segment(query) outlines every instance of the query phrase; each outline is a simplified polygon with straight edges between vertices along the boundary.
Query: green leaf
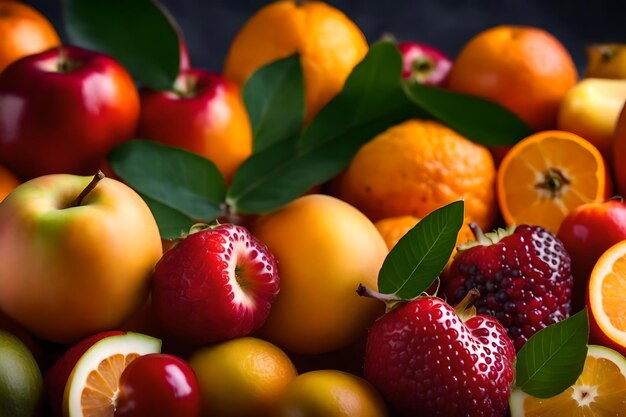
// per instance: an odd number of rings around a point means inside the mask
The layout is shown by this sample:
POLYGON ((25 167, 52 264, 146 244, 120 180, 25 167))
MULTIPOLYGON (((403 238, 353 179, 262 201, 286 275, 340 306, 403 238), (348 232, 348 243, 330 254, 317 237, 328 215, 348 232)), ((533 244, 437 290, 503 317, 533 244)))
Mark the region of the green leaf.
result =
POLYGON ((379 291, 384 294, 393 294, 402 299, 409 300, 415 298, 426 290, 441 273, 455 247, 458 233, 463 224, 464 218, 464 201, 455 201, 430 213, 420 221, 398 241, 386 258, 379 273, 378 280, 379 291))
POLYGON ((305 110, 304 86, 302 70, 298 54, 287 58, 273 62, 254 72, 248 79, 243 88, 243 98, 251 120, 254 140, 254 151, 259 152, 280 141, 294 138, 298 136, 303 125, 305 110))
POLYGON ((126 183, 142 195, 152 210, 160 229, 171 239, 174 228, 178 230, 190 222, 211 222, 221 214, 226 192, 226 188, 224 178, 213 163, 197 155, 181 149, 143 140, 132 140, 112 150, 108 157, 112 168, 126 183))
POLYGON ((494 146, 513 145, 534 132, 516 115, 496 103, 479 98, 413 82, 414 83, 404 83, 403 87, 408 98, 433 117, 475 142, 488 146, 494 146))
POLYGON ((62 0, 63 12, 66 31, 72 44, 106 53, 114 57, 124 65, 136 80, 158 90, 164 90, 172 87, 178 73, 180 55, 178 34, 173 19, 153 0, 62 0))
POLYGON ((360 147, 382 131, 409 118, 420 114, 416 107, 405 96, 401 86, 402 59, 396 47, 388 42, 381 42, 372 46, 368 54, 361 63, 357 65, 347 80, 343 89, 314 119, 295 144, 290 141, 279 142, 246 160, 240 167, 233 178, 227 200, 234 210, 245 213, 262 213, 276 209, 301 195, 313 186, 333 178, 347 166, 360 147))
POLYGON ((522 347, 517 355, 516 374, 516 386, 528 394, 538 398, 549 398, 559 394, 572 385, 581 374, 586 359, 589 330, 588 314, 586 308, 578 313, 563 321, 551 325, 534 334, 522 347))
POLYGON ((193 219, 177 210, 139 193, 150 209, 155 219, 157 219, 157 223, 160 235, 163 239, 175 239, 181 237, 185 233, 196 223, 193 219))

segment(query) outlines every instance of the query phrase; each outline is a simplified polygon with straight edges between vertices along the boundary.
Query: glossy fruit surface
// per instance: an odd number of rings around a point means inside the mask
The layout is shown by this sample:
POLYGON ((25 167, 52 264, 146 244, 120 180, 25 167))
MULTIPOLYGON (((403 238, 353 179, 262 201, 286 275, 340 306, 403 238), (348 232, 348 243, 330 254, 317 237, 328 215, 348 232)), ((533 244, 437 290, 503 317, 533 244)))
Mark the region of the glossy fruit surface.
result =
POLYGON ((0 163, 24 180, 47 174, 58 173, 94 175, 101 161, 110 150, 133 136, 139 115, 139 98, 134 82, 126 70, 112 58, 103 54, 70 46, 49 50, 20 60, 7 67, 0 75, 0 163))
POLYGON ((106 178, 101 180, 82 199, 78 198, 94 178, 62 174, 38 177, 21 185, 0 204, 0 252, 4 254, 0 267, 0 308, 33 334, 45 340, 57 342, 74 342, 89 335, 118 326, 141 306, 148 294, 151 273, 162 252, 158 227, 147 205, 135 191, 118 181, 106 178))
POLYGON ((561 224, 557 236, 563 243, 566 250, 571 256, 574 281, 572 304, 572 311, 578 311, 584 306, 589 277, 596 263, 602 254, 616 243, 626 239, 626 205, 621 201, 615 199, 604 202, 584 204, 571 211, 561 224))
POLYGON ((585 203, 604 201, 607 187, 607 171, 601 154, 591 143, 573 133, 561 131, 544 131, 532 135, 517 143, 505 156, 498 170, 497 177, 497 192, 499 208, 507 225, 520 224, 528 224, 541 226, 556 234, 561 223, 570 211, 585 203))
POLYGON ((298 376, 286 389, 278 404, 277 409, 273 416, 278 417, 290 417, 294 416, 305 417, 386 417, 388 413, 384 401, 376 390, 365 380, 348 373, 335 370, 319 370, 305 373, 298 376))
POLYGON ((626 295, 626 241, 621 241, 610 248, 599 258, 591 274, 588 287, 587 300, 590 322, 590 342, 603 345, 616 350, 622 354, 626 354, 626 323, 624 319, 624 305, 623 300, 626 295))
POLYGON ((305 86, 306 120, 310 121, 315 114, 333 97, 341 90, 346 79, 355 65, 365 56, 368 50, 367 40, 357 26, 341 11, 323 2, 303 2, 290 0, 274 2, 264 7, 246 22, 231 44, 224 67, 224 75, 242 86, 248 77, 259 67, 281 58, 285 58, 295 53, 300 54, 305 86))
POLYGON ((453 64, 449 77, 448 85, 451 90, 479 96, 498 103, 517 114, 535 130, 554 129, 559 104, 564 94, 576 83, 578 76, 576 67, 568 51, 553 35, 537 27, 503 25, 489 29, 478 34, 466 44, 453 64))
POLYGON ((201 394, 203 415, 226 417, 246 417, 250 416, 263 417, 273 416, 273 412, 285 389, 297 375, 296 369, 287 355, 278 347, 266 341, 250 337, 243 337, 200 349, 191 356, 190 363, 197 376, 201 394))
POLYGON ((161 341, 149 336, 133 333, 127 333, 122 335, 114 335, 106 337, 94 343, 80 358, 74 367, 65 387, 63 403, 63 412, 65 417, 83 417, 100 416, 113 417, 116 405, 116 399, 119 392, 119 381, 124 369, 134 360, 140 356, 152 353, 160 353, 161 341))
POLYGON ((398 47, 403 57, 403 78, 415 81, 422 84, 438 86, 445 84, 450 70, 452 66, 451 60, 441 51, 427 44, 412 42, 400 42, 398 47))
POLYGON ((451 202, 463 198, 465 202, 465 214, 468 221, 474 221, 484 228, 491 227, 496 212, 495 193, 495 169, 492 157, 486 148, 474 143, 438 122, 426 120, 409 120, 393 127, 378 135, 360 149, 341 178, 339 197, 356 207, 374 221, 389 217, 408 215, 423 218, 432 211, 451 202))
POLYGON ((141 91, 141 111, 137 133, 138 137, 154 140, 168 145, 180 147, 200 155, 214 162, 228 182, 236 169, 252 152, 252 133, 249 119, 238 86, 220 75, 197 69, 188 69, 180 73, 175 84, 174 91, 156 91, 145 89, 141 91))
POLYGON ((607 160, 611 160, 614 134, 619 116, 626 100, 626 80, 610 80, 594 78, 587 78, 578 83, 567 92, 563 98, 559 107, 557 122, 557 129, 574 133, 584 138, 597 147, 607 160))
POLYGON ((18 338, 0 328, 0 415, 10 417, 34 417, 41 398, 43 385, 41 372, 35 360, 29 350, 18 338))
POLYGON ((505 414, 514 376, 515 350, 503 327, 492 316, 476 315, 464 310, 465 306, 458 312, 441 299, 433 297, 419 297, 391 310, 376 322, 369 331, 364 367, 366 377, 384 396, 392 408, 407 416, 461 416, 476 417, 480 416, 501 417, 505 414))
POLYGON ((546 399, 540 399, 532 397, 518 389, 513 391, 510 401, 511 417, 531 417, 564 416, 605 417, 610 416, 621 417, 626 415, 626 360, 623 356, 611 349, 601 346, 589 345, 583 372, 572 386, 559 395, 546 399))
POLYGON ((154 270, 152 300, 156 315, 166 330, 181 340, 197 346, 248 335, 263 325, 279 290, 280 280, 274 255, 245 228, 231 224, 223 224, 191 234, 165 253, 154 270))
POLYGON ((314 354, 329 352, 347 346, 356 341, 382 312, 382 308, 376 301, 359 297, 355 291, 358 283, 363 282, 371 288, 376 288, 378 272, 388 251, 382 238, 372 223, 360 212, 348 204, 330 196, 313 194, 301 197, 274 212, 260 217, 251 230, 270 250, 277 258, 281 287, 266 323, 261 330, 261 335, 291 353, 314 354))
POLYGON ((479 314, 487 314, 496 318, 504 326, 518 351, 533 334, 551 324, 567 318, 571 310, 571 295, 573 283, 570 257, 563 245, 553 234, 537 226, 520 225, 511 230, 500 229, 496 232, 484 234, 477 230, 476 240, 461 246, 459 253, 455 258, 443 286, 447 299, 452 305, 461 302, 472 288, 478 289, 480 295, 476 301, 475 306, 479 314))
POLYGON ((189 364, 177 356, 156 353, 141 356, 132 361, 123 371, 119 380, 119 392, 116 398, 115 417, 200 417, 200 397, 197 379, 189 364))
POLYGON ((25 56, 41 52, 47 50, 60 44, 60 40, 55 30, 49 21, 40 13, 29 5, 17 1, 13 2, 5 1, 0 1, 0 72, 10 64, 15 61, 25 56))

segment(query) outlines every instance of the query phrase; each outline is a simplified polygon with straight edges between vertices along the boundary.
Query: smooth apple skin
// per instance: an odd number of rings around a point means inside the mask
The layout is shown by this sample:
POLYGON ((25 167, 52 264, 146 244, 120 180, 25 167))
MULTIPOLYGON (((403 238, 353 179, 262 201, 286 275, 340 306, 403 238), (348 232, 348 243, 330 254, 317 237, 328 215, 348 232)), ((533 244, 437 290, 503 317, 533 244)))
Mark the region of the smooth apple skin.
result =
POLYGON ((626 238, 626 204, 617 200, 610 200, 606 202, 585 204, 576 208, 565 218, 560 226, 557 236, 563 243, 572 260, 572 271, 574 278, 574 285, 572 295, 572 311, 578 311, 584 307, 589 278, 596 263, 602 254, 612 246, 626 238))
POLYGON ((197 378, 191 366, 181 358, 167 354, 148 354, 135 359, 125 368, 120 377, 120 389, 116 404, 115 417, 199 417, 201 400, 197 378))
POLYGON ((0 73, 0 162, 24 180, 51 173, 95 174, 100 162, 111 149, 132 137, 136 128, 140 109, 139 95, 133 81, 125 69, 108 55, 69 46, 61 48, 68 60, 77 64, 75 68, 62 72, 57 71, 60 49, 56 48, 18 60, 0 73))
POLYGON ((236 84, 219 75, 196 69, 190 69, 181 72, 176 81, 176 91, 161 92, 145 89, 141 92, 141 111, 137 133, 138 137, 157 141, 167 145, 180 147, 200 155, 214 162, 228 181, 238 166, 252 153, 252 137, 250 121, 241 97, 240 91, 236 84))
POLYGON ((48 341, 68 343, 100 331, 117 327, 141 306, 147 297, 152 270, 162 253, 159 231, 151 212, 140 196, 127 186, 116 180, 105 178, 84 198, 82 205, 65 209, 91 181, 91 177, 57 174, 37 178, 21 185, 0 204, 0 251, 2 258, 0 265, 0 308, 7 314, 36 336, 48 341))

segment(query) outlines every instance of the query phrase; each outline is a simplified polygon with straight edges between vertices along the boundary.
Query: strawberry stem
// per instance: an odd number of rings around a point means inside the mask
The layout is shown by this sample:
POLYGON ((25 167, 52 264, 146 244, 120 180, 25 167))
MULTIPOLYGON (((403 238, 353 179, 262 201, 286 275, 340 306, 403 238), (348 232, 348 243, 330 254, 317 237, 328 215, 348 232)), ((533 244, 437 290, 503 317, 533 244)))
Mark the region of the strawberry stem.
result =
POLYGON ((464 321, 468 320, 468 319, 473 317, 477 314, 475 306, 469 306, 480 297, 480 292, 476 288, 472 288, 461 301, 455 306, 455 310, 458 316, 464 321))
POLYGON ((359 296, 363 296, 376 299, 385 303, 386 307, 386 313, 393 309, 400 304, 408 302, 409 300, 403 299, 394 294, 384 294, 373 290, 360 283, 358 286, 356 291, 359 296))
POLYGON ((96 186, 104 177, 105 179, 105 174, 99 169, 90 182, 81 192, 76 198, 69 206, 68 208, 81 206, 83 200, 96 186))
POLYGON ((469 227, 474 235, 475 238, 477 242, 478 242, 482 245, 490 245, 491 241, 487 239, 484 233, 480 227, 474 222, 470 222, 469 227))

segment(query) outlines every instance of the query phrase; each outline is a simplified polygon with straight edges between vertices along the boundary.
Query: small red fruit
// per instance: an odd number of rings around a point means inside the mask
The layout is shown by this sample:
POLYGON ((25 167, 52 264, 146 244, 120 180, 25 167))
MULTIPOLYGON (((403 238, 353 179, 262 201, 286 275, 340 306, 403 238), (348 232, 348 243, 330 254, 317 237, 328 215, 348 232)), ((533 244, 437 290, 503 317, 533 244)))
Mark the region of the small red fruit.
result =
POLYGON ((455 309, 438 297, 420 297, 396 307, 375 322, 368 335, 364 369, 366 378, 381 391, 392 407, 406 416, 477 417, 502 417, 506 412, 514 375, 515 350, 502 325, 491 316, 477 315, 474 308, 465 309, 478 293, 474 290, 455 309))
POLYGON ((476 237, 476 241, 471 241, 459 247, 459 251, 452 264, 444 285, 446 297, 452 303, 460 302, 472 288, 477 288, 481 295, 475 303, 478 313, 495 316, 506 329, 517 350, 536 332, 549 325, 567 318, 570 313, 571 294, 573 282, 570 257, 560 241, 554 235, 541 227, 524 225, 485 234, 473 222, 470 226, 476 237))
POLYGON ((115 417, 198 417, 200 413, 200 398, 198 384, 196 376, 189 364, 177 356, 165 354, 149 354, 138 357, 125 368, 120 377, 119 386, 120 390, 116 402, 115 417))
POLYGON ((437 86, 445 84, 453 62, 441 51, 427 44, 412 42, 402 42, 397 45, 403 57, 403 78, 415 81, 422 84, 437 86))
POLYGON ((155 91, 145 88, 141 93, 141 111, 137 133, 138 137, 154 140, 167 145, 180 147, 213 161, 227 180, 231 178, 237 167, 252 153, 252 133, 249 118, 242 100, 240 90, 234 83, 219 75, 198 69, 188 69, 180 72, 173 91, 155 91))
POLYGON ((154 310, 165 330, 183 341, 200 345, 247 335, 256 330, 265 322, 279 289, 279 280, 275 258, 266 247, 241 226, 224 224, 191 234, 165 253, 155 268, 152 297, 154 310))
POLYGON ((571 211, 561 224, 557 236, 562 241, 565 248, 571 257, 574 284, 572 294, 572 311, 577 311, 584 307, 588 281, 592 270, 601 255, 613 245, 626 239, 626 205, 620 200, 610 200, 606 202, 584 204, 571 211))
POLYGON ((0 164, 4 165, 23 180, 51 173, 64 173, 93 175, 104 157, 115 146, 131 138, 135 130, 139 114, 139 97, 132 78, 123 67, 107 55, 79 48, 67 46, 25 57, 13 63, 0 74, 0 164))

